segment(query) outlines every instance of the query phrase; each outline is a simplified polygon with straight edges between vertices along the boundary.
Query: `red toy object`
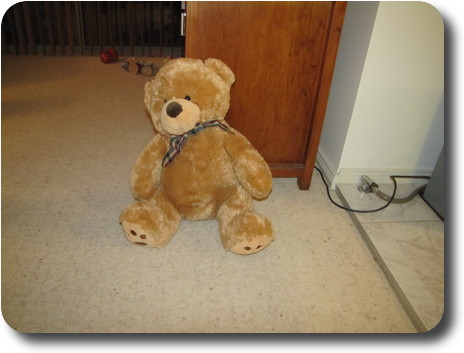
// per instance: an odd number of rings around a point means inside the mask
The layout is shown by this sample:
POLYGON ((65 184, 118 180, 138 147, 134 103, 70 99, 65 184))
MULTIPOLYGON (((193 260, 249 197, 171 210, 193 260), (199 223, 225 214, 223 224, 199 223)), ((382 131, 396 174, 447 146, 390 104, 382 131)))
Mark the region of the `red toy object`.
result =
POLYGON ((118 59, 118 53, 114 48, 110 48, 107 52, 109 54, 110 58, 112 58, 113 61, 117 61, 118 59))
POLYGON ((118 60, 118 55, 117 51, 113 48, 110 49, 106 51, 103 51, 100 55, 101 61, 106 64, 114 62, 118 60))

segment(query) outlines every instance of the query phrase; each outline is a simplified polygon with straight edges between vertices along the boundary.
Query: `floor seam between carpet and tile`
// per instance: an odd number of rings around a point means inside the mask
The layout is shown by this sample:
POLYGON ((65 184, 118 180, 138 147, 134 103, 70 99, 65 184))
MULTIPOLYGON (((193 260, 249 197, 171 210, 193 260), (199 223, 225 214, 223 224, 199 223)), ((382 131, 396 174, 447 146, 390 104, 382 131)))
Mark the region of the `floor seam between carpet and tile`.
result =
MULTIPOLYGON (((392 220, 366 221, 361 221, 355 212, 348 211, 348 213, 372 254, 382 270, 393 289, 397 295, 405 310, 409 315, 411 320, 419 332, 423 332, 429 329, 411 301, 408 294, 404 292, 400 282, 399 282, 391 271, 388 264, 389 261, 382 256, 382 252, 377 247, 373 240, 369 235, 363 224, 367 225, 394 224, 406 224, 430 222, 439 223, 441 220, 431 220, 421 221, 423 220, 407 221, 403 220, 397 221, 392 220)), ((350 204, 343 193, 337 185, 336 189, 336 193, 339 197, 345 207, 350 208, 350 204)), ((417 281, 421 284, 421 279, 417 281)), ((416 272, 413 268, 410 270, 416 272)))

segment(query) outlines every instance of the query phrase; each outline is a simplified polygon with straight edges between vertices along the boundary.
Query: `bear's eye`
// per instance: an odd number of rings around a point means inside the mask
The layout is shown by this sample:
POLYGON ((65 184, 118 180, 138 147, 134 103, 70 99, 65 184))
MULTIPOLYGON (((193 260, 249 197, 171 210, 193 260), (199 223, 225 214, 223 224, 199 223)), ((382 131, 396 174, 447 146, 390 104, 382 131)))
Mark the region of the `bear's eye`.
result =
POLYGON ((164 99, 164 103, 168 102, 167 101, 167 99, 164 99))
POLYGON ((191 97, 187 95, 183 98, 189 101, 191 100, 191 97))

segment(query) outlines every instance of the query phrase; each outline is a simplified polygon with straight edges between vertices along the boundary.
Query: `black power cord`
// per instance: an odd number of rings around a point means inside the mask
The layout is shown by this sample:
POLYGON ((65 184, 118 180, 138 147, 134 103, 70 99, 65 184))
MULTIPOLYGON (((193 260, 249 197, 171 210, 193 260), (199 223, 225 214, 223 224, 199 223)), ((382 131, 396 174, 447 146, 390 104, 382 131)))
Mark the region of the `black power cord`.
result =
POLYGON ((380 211, 384 209, 390 205, 394 201, 397 189, 397 185, 396 178, 404 178, 427 179, 431 178, 428 176, 415 176, 393 175, 389 176, 392 180, 394 185, 394 189, 392 194, 386 204, 379 208, 371 210, 358 210, 349 208, 339 204, 334 201, 331 196, 330 193, 328 184, 326 182, 320 169, 315 166, 314 168, 318 171, 320 175, 325 186, 328 197, 333 204, 338 207, 344 210, 359 213, 371 213, 380 211))

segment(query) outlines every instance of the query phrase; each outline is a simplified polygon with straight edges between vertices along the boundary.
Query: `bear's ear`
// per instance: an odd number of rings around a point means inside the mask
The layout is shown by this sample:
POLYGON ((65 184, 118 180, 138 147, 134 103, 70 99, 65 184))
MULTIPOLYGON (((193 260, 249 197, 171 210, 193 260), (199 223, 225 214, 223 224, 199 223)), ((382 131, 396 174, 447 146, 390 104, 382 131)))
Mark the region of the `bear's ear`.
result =
POLYGON ((231 69, 223 62, 221 60, 217 59, 210 58, 205 60, 205 66, 213 70, 218 76, 222 78, 230 88, 235 81, 235 76, 231 69))

